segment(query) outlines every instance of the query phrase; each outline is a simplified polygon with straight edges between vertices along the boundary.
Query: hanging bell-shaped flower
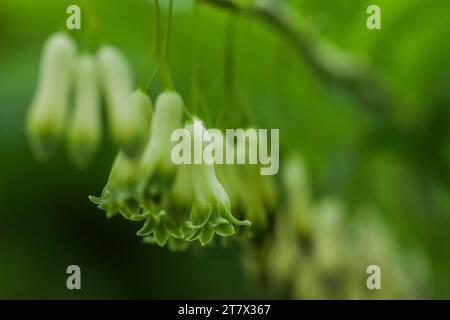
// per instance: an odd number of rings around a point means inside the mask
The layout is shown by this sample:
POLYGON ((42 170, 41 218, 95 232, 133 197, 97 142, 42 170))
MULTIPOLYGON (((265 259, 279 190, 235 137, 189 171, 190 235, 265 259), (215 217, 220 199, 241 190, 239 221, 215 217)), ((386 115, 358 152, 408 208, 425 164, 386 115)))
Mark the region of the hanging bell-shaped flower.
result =
POLYGON ((76 71, 75 103, 68 134, 68 149, 70 158, 76 166, 82 168, 89 164, 98 148, 101 140, 102 132, 102 123, 100 105, 100 99, 98 89, 98 81, 96 64, 94 58, 88 55, 83 55, 78 61, 76 71))
MULTIPOLYGON (((90 197, 91 201, 98 205, 102 209, 106 211, 108 216, 113 216, 120 212, 126 218, 130 220, 143 220, 141 207, 136 200, 136 186, 139 180, 139 170, 140 158, 131 158, 123 151, 119 151, 113 165, 106 185, 100 197, 90 197)), ((129 102, 130 108, 141 109, 140 113, 145 114, 146 124, 149 128, 152 116, 152 104, 150 98, 140 90, 137 90, 129 96, 129 102)), ((147 132, 150 130, 147 127, 147 132)))
POLYGON ((40 73, 36 91, 28 114, 26 127, 33 151, 36 157, 40 159, 46 159, 52 153, 63 136, 67 118, 68 104, 76 53, 76 45, 72 39, 63 33, 58 33, 51 36, 45 43, 40 64, 40 73))
POLYGON ((184 104, 179 94, 173 91, 165 91, 159 95, 156 101, 155 110, 152 121, 150 137, 141 157, 140 164, 140 172, 141 180, 139 186, 139 193, 142 201, 151 207, 155 204, 160 203, 163 194, 169 194, 170 187, 173 182, 176 172, 176 167, 171 159, 171 152, 173 144, 171 137, 174 130, 182 127, 184 104))
POLYGON ((109 46, 105 46, 100 49, 98 53, 98 58, 100 74, 104 92, 107 101, 108 111, 108 121, 112 136, 114 142, 126 152, 129 156, 134 157, 138 155, 146 138, 147 122, 146 116, 142 109, 130 106, 129 98, 134 86, 131 71, 127 61, 120 51, 113 47, 109 46))
MULTIPOLYGON (((221 236, 229 236, 235 233, 233 225, 248 226, 251 224, 249 220, 241 221, 235 218, 231 212, 231 205, 229 197, 227 193, 217 178, 213 164, 201 163, 203 164, 194 164, 188 165, 191 171, 193 202, 190 220, 187 225, 196 231, 187 240, 194 240, 198 239, 203 246, 209 243, 215 233, 221 236)), ((193 124, 186 127, 189 131, 193 141, 203 141, 203 135, 208 135, 207 131, 202 127, 202 130, 194 129, 193 124)), ((206 141, 212 141, 207 138, 206 141)))
MULTIPOLYGON (((274 213, 278 199, 275 183, 273 176, 263 175, 260 174, 261 164, 221 164, 216 166, 217 175, 220 181, 229 195, 233 206, 233 211, 238 216, 252 221, 252 229, 262 231, 266 229, 270 220, 270 216, 274 213)), ((237 142, 226 139, 227 148, 232 149, 237 156, 245 159, 249 158, 249 149, 246 144, 246 140, 237 139, 237 142)))
POLYGON ((313 230, 314 221, 313 220, 315 215, 311 214, 312 206, 309 183, 309 178, 307 169, 301 156, 297 155, 289 155, 285 163, 282 178, 283 187, 286 191, 286 197, 288 213, 288 218, 292 226, 301 234, 305 236, 310 236, 313 230))

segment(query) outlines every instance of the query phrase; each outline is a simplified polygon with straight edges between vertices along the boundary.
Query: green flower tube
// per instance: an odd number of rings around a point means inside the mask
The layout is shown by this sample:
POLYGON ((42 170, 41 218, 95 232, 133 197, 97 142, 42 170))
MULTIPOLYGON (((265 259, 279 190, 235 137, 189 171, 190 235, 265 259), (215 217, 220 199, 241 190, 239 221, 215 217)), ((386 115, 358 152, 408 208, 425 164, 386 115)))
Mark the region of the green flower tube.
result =
POLYGON ((176 226, 168 215, 163 210, 158 213, 151 215, 148 217, 143 226, 137 233, 138 236, 153 236, 157 244, 161 246, 165 246, 169 238, 183 239, 183 234, 180 229, 176 226))
POLYGON ((130 67, 125 57, 117 49, 110 46, 105 46, 100 49, 98 53, 98 60, 101 79, 103 86, 103 90, 107 101, 108 119, 111 134, 114 142, 126 152, 129 156, 133 157, 139 154, 146 135, 147 121, 142 109, 130 106, 129 98, 134 86, 130 67))
POLYGON ((70 37, 61 33, 58 33, 51 36, 45 43, 40 64, 40 73, 36 91, 27 118, 26 128, 33 152, 38 159, 47 159, 55 149, 60 140, 63 136, 67 118, 68 106, 68 102, 70 90, 71 80, 76 53, 76 45, 70 37))
POLYGON ((98 89, 98 83, 95 59, 88 55, 84 55, 78 60, 76 75, 76 81, 75 104, 68 135, 68 149, 70 158, 76 166, 82 168, 87 166, 92 159, 100 144, 102 133, 102 125, 100 105, 100 99, 98 89))
POLYGON ((171 140, 171 136, 174 130, 182 127, 184 104, 182 99, 179 94, 173 91, 165 91, 158 96, 155 106, 155 110, 152 121, 150 137, 144 150, 140 162, 140 172, 141 180, 139 186, 139 193, 142 201, 152 205, 156 202, 161 202, 161 196, 167 192, 175 177, 176 171, 176 167, 171 159, 171 152, 173 144, 171 140))

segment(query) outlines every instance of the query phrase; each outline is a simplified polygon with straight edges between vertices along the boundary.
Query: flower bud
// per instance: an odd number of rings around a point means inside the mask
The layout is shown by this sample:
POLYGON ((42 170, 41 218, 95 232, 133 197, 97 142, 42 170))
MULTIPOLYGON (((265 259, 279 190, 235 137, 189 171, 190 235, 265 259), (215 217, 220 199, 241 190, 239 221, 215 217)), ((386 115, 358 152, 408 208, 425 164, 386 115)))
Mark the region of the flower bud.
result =
MULTIPOLYGON (((147 120, 144 111, 139 107, 130 104, 130 96, 134 86, 130 67, 124 56, 116 49, 110 46, 105 46, 100 49, 98 53, 99 69, 108 108, 108 120, 113 140, 117 145, 124 149, 125 152, 132 157, 136 156, 139 152, 142 146, 142 142, 145 137, 147 126, 146 127, 147 120)), ((135 102, 133 97, 131 102, 135 102)))
POLYGON ((323 299, 327 296, 327 292, 322 282, 320 270, 315 264, 308 261, 301 261, 301 267, 298 271, 294 273, 293 286, 293 294, 296 299, 323 299))
POLYGON ((33 151, 36 157, 40 159, 45 159, 52 153, 63 135, 66 122, 69 93, 71 83, 71 79, 76 53, 76 46, 73 40, 65 34, 58 33, 51 36, 45 43, 40 64, 40 73, 36 91, 27 118, 27 131, 33 151))
MULTIPOLYGON (((214 164, 197 164, 189 165, 193 186, 193 206, 191 212, 191 217, 188 226, 197 231, 189 237, 188 240, 194 240, 199 239, 202 245, 209 243, 215 233, 221 236, 229 236, 235 233, 233 225, 248 226, 251 224, 249 220, 241 221, 232 216, 230 200, 228 194, 218 180, 215 171, 214 164)), ((188 125, 187 128, 191 134, 192 140, 202 141, 202 136, 208 132, 204 129, 195 131, 192 125, 188 125)))
POLYGON ((182 127, 184 104, 182 99, 179 94, 173 91, 165 91, 158 96, 156 103, 154 116, 152 122, 151 135, 142 157, 141 162, 142 174, 147 175, 157 169, 167 176, 173 176, 175 171, 175 166, 171 160, 171 152, 173 144, 171 140, 171 136, 174 130, 182 127))
POLYGON ((102 125, 96 66, 94 58, 85 54, 78 61, 76 73, 75 104, 68 135, 68 149, 70 157, 76 166, 81 167, 85 167, 92 159, 100 143, 102 132, 102 125))

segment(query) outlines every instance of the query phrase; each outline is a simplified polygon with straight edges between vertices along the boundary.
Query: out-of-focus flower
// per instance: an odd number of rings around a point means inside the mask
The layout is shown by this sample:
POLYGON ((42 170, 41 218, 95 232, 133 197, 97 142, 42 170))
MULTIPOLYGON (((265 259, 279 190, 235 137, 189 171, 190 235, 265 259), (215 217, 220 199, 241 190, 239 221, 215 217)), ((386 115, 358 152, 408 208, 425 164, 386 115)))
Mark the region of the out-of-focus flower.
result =
MULTIPOLYGON (((98 197, 90 196, 90 200, 97 205, 101 209, 106 211, 108 217, 111 217, 120 212, 125 218, 132 220, 142 220, 144 212, 137 201, 136 197, 137 184, 140 178, 139 174, 140 156, 131 158, 123 151, 119 151, 116 157, 109 176, 108 181, 102 192, 102 196, 98 197)), ((139 109, 141 114, 145 115, 146 131, 149 132, 149 127, 152 117, 152 106, 151 99, 139 89, 129 95, 129 107, 139 109)))
POLYGON ((75 102, 74 109, 69 126, 68 137, 68 149, 70 158, 77 167, 84 168, 92 159, 100 143, 102 132, 102 125, 100 105, 100 99, 98 89, 98 83, 96 63, 94 58, 88 55, 83 55, 78 59, 76 71, 75 96, 75 102))
POLYGON ((44 46, 43 52, 40 64, 40 69, 39 78, 36 91, 28 114, 26 127, 33 151, 36 157, 40 159, 46 159, 52 153, 64 134, 64 130, 67 120, 69 94, 76 53, 76 46, 73 40, 65 34, 58 33, 49 37, 44 46))

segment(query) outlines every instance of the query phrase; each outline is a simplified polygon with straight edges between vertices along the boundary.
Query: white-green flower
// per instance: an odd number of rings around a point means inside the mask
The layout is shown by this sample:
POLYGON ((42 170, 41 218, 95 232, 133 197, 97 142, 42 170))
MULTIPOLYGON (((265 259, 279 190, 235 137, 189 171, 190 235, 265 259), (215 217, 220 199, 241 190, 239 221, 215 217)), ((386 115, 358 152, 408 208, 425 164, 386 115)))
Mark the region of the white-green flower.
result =
POLYGON ((346 236, 345 227, 346 223, 345 216, 345 212, 343 206, 338 199, 322 199, 315 209, 313 223, 314 256, 315 261, 321 269, 326 271, 335 270, 342 267, 348 260, 347 250, 345 238, 346 236))
POLYGON ((68 149, 70 157, 76 166, 81 167, 85 167, 92 159, 100 143, 102 134, 102 123, 100 105, 100 98, 98 88, 98 81, 96 63, 94 58, 88 55, 83 55, 78 59, 76 71, 75 98, 74 108, 69 128, 68 137, 68 149))
POLYGON ((152 121, 150 137, 141 157, 140 164, 140 171, 141 181, 139 187, 141 196, 143 201, 152 204, 160 202, 162 194, 168 192, 176 173, 176 167, 171 160, 171 152, 173 144, 171 140, 171 135, 174 130, 182 127, 184 104, 179 94, 173 91, 165 91, 158 96, 155 106, 155 110, 152 121))
POLYGON ((311 215, 312 204, 310 192, 308 173, 303 160, 299 155, 290 155, 284 164, 282 179, 283 186, 285 190, 288 213, 288 218, 292 226, 301 234, 309 236, 313 230, 314 222, 314 215, 311 215))
POLYGON ((114 142, 124 150, 129 155, 133 157, 137 155, 141 149, 146 136, 147 122, 145 111, 130 104, 129 99, 134 87, 131 70, 126 59, 118 49, 110 46, 104 46, 99 50, 98 55, 99 68, 104 91, 107 102, 108 110, 108 122, 114 142))
POLYGON ((40 64, 40 72, 36 91, 27 118, 27 131, 34 154, 40 159, 45 159, 52 153, 63 136, 67 120, 68 104, 76 53, 76 45, 72 39, 66 35, 61 33, 57 33, 49 37, 44 45, 43 52, 40 64))

